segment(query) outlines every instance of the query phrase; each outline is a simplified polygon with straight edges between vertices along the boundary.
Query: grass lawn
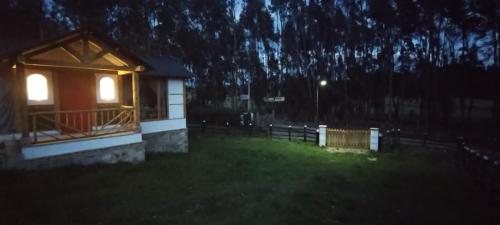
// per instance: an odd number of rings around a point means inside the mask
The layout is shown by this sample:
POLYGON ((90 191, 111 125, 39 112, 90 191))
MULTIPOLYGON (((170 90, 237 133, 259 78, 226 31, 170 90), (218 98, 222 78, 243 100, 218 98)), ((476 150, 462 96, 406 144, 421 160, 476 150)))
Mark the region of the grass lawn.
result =
POLYGON ((190 139, 190 154, 168 154, 149 156, 146 162, 138 165, 123 164, 26 172, 0 172, 0 224, 233 224, 405 224, 469 224, 473 225, 500 224, 500 208, 488 205, 484 192, 471 181, 470 177, 458 173, 454 168, 450 157, 444 152, 407 149, 392 153, 369 154, 331 153, 310 144, 254 138, 211 137, 190 139), (377 161, 367 160, 375 156, 377 161))

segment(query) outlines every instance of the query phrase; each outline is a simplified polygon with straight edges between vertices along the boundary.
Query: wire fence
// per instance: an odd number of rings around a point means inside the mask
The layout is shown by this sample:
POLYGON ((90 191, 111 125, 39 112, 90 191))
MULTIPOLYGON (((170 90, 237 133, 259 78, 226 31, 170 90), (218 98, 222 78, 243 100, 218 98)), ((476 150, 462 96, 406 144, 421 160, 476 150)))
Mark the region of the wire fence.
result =
POLYGON ((500 149, 496 148, 479 149, 471 146, 467 142, 464 137, 457 137, 456 144, 457 148, 455 154, 455 160, 457 167, 471 175, 471 178, 477 182, 481 188, 489 194, 489 200, 495 204, 500 204, 500 149))
POLYGON ((243 125, 238 124, 234 125, 226 121, 225 125, 215 125, 209 124, 204 121, 199 124, 189 124, 188 127, 190 131, 198 134, 208 134, 229 135, 238 136, 261 137, 267 137, 273 139, 284 139, 308 142, 318 142, 319 136, 318 129, 314 127, 309 127, 306 125, 302 126, 282 125, 276 125, 270 124, 266 127, 255 126, 254 124, 243 125))
POLYGON ((318 142, 319 134, 318 128, 313 127, 309 127, 305 125, 301 127, 300 126, 284 125, 276 125, 270 124, 268 127, 268 133, 271 138, 280 139, 297 140, 301 140, 305 142, 318 142))
POLYGON ((268 136, 265 129, 255 126, 251 124, 243 126, 237 125, 232 126, 228 121, 225 126, 217 125, 210 125, 206 123, 194 124, 189 124, 188 127, 190 131, 199 134, 207 134, 226 135, 238 136, 261 137, 266 137, 268 136))
POLYGON ((402 145, 411 146, 420 146, 428 148, 438 148, 442 149, 453 150, 456 148, 456 144, 454 138, 449 136, 439 135, 432 135, 428 133, 424 132, 403 131, 398 128, 391 128, 391 129, 380 130, 379 144, 391 147, 402 145))

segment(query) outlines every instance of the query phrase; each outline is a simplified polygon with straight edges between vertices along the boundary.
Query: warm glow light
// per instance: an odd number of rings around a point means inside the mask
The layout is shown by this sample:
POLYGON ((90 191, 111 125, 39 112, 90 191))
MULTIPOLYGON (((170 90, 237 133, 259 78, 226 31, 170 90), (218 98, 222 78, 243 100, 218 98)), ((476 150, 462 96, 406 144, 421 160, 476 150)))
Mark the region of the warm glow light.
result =
POLYGON ((325 80, 321 80, 320 83, 321 86, 325 86, 327 83, 327 81, 325 80))
POLYGON ((27 84, 28 100, 35 101, 46 101, 49 99, 48 86, 48 82, 46 77, 40 74, 32 74, 27 77, 27 84))
POLYGON ((115 80, 110 77, 102 77, 99 82, 100 88, 100 98, 105 101, 111 101, 116 99, 115 84, 115 80))

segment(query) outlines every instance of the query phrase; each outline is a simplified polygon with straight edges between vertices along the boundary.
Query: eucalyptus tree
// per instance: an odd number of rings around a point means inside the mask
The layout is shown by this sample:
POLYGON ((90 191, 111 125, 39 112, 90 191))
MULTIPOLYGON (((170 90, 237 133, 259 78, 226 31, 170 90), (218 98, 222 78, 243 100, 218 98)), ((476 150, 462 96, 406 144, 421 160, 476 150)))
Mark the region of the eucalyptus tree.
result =
POLYGON ((109 20, 109 11, 115 6, 119 3, 119 0, 52 0, 54 6, 60 7, 62 16, 68 19, 73 28, 84 27, 91 27, 94 29, 107 33, 110 27, 109 20))
POLYGON ((263 0, 246 0, 241 16, 240 21, 247 39, 247 46, 246 46, 249 59, 249 63, 247 70, 251 75, 248 79, 252 81, 252 86, 254 99, 258 105, 262 102, 262 98, 266 96, 268 91, 268 76, 267 71, 262 67, 265 66, 266 68, 269 63, 270 55, 273 51, 272 46, 271 46, 275 39, 274 36, 273 19, 263 0))
MULTIPOLYGON (((500 2, 496 1, 482 0, 474 0, 477 7, 479 14, 483 17, 484 21, 485 30, 491 34, 491 36, 487 42, 491 47, 491 53, 488 53, 488 55, 492 55, 492 64, 493 68, 491 70, 497 75, 494 76, 495 82, 494 89, 500 90, 500 50, 499 46, 500 42, 499 40, 500 30, 500 2)), ((495 102, 492 107, 492 113, 494 121, 500 122, 500 116, 497 115, 500 114, 500 95, 496 94, 495 97, 495 102)))
POLYGON ((57 26, 58 19, 56 16, 52 15, 48 5, 44 4, 44 0, 10 0, 8 1, 0 1, 0 14, 2 18, 0 21, 0 28, 1 32, 0 37, 0 42, 3 49, 13 47, 38 40, 42 40, 64 29, 57 26))

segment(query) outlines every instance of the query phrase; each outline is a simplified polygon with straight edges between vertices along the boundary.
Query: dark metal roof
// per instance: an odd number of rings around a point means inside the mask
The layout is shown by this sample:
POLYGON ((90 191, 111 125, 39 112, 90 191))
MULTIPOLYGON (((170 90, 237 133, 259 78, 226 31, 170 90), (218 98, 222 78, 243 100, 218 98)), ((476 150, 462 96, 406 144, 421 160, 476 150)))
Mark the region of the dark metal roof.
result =
POLYGON ((164 77, 189 78, 194 77, 194 74, 188 71, 185 67, 180 61, 175 58, 168 56, 159 56, 141 55, 137 56, 142 59, 147 65, 146 70, 139 74, 146 75, 164 77))

